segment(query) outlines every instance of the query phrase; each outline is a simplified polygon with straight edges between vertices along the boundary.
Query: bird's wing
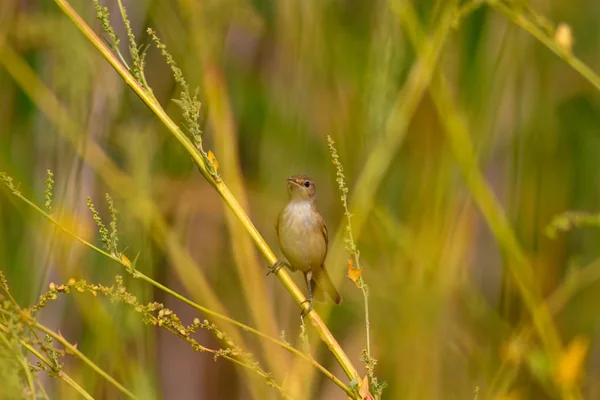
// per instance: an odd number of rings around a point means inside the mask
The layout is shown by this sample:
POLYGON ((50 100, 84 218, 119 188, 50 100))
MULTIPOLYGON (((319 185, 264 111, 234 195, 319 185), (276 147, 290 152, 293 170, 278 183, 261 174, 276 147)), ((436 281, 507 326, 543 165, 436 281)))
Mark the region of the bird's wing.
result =
POLYGON ((278 215, 275 224, 275 228, 278 238, 279 236, 279 227, 282 211, 283 213, 283 209, 278 215))
POLYGON ((322 217, 321 218, 321 231, 324 238, 325 239, 326 247, 328 247, 328 231, 325 223, 322 217))

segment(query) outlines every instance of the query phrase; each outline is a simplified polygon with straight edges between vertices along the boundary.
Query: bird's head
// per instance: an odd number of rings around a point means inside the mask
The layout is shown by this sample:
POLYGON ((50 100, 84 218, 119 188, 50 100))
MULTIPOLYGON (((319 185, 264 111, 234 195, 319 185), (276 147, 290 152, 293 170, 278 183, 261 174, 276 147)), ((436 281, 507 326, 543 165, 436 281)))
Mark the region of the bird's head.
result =
POLYGON ((312 200, 315 196, 316 190, 314 182, 306 175, 294 175, 287 178, 288 186, 288 190, 291 199, 297 201, 312 200))

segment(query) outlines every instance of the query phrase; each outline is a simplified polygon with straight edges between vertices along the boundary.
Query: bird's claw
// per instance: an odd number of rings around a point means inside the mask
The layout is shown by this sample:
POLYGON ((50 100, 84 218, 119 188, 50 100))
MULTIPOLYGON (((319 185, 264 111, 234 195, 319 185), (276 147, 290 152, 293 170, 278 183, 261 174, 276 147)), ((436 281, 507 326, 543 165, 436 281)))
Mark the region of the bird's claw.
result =
POLYGON ((273 265, 269 267, 269 271, 266 275, 268 276, 270 274, 277 274, 277 273, 280 269, 286 265, 287 264, 283 261, 279 260, 278 261, 273 264, 273 265))
POLYGON ((309 313, 313 310, 314 306, 312 301, 308 299, 305 299, 301 304, 301 305, 305 303, 309 303, 309 304, 308 308, 302 310, 301 314, 301 318, 304 318, 309 313))

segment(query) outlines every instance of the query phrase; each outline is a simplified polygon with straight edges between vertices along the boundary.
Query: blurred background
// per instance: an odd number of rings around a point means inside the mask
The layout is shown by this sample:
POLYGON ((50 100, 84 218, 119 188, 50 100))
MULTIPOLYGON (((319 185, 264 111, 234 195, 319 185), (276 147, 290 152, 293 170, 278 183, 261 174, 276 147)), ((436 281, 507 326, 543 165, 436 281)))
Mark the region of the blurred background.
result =
MULTIPOLYGON (((345 276, 348 256, 344 248, 345 221, 326 136, 334 139, 344 169, 364 278, 370 289, 371 350, 378 363, 375 374, 387 384, 384 399, 551 399, 564 397, 535 334, 522 346, 514 339, 531 318, 508 271, 525 265, 533 271, 528 290, 542 298, 553 295, 573 272, 599 270, 600 229, 575 229, 551 239, 544 232, 554 215, 568 211, 600 212, 600 90, 516 23, 512 16, 521 15, 549 36, 561 21, 570 35, 550 42, 579 57, 597 75, 600 70, 600 3, 594 0, 498 2, 504 9, 476 3, 449 1, 412 1, 123 0, 139 45, 151 45, 145 27, 152 27, 169 49, 192 88, 199 87, 204 148, 215 153, 224 180, 276 254, 280 255, 274 223, 287 198, 285 178, 301 172, 312 177, 318 189, 318 206, 328 225, 331 245, 326 265, 345 300, 340 307, 315 306, 362 376, 361 351, 366 348, 363 294, 345 276), (481 212, 481 191, 490 190, 497 203, 493 216, 508 221, 508 231, 490 229, 490 218, 481 212), (465 178, 464 154, 474 154, 485 190, 465 178), (457 122, 468 134, 466 143, 455 138, 457 122), (516 237, 516 250, 500 244, 516 237), (521 254, 524 261, 515 267, 514 254, 521 254)), ((348 384, 342 370, 309 325, 309 344, 300 342, 300 311, 276 277, 265 275, 267 265, 237 221, 195 167, 189 155, 52 1, 4 0, 0 4, 0 169, 16 179, 21 193, 42 207, 48 168, 55 174, 52 215, 83 238, 100 246, 100 238, 85 201, 89 195, 107 225, 110 217, 104 193, 111 193, 118 211, 119 246, 141 272, 191 299, 274 336, 307 351, 348 384)), ((281 396, 262 379, 224 359, 196 351, 171 332, 146 324, 138 313, 103 296, 77 292, 59 297, 34 316, 62 335, 113 377, 143 399, 263 399, 281 396)), ((117 273, 140 302, 161 301, 187 324, 206 316, 145 282, 132 278, 119 266, 60 232, 4 187, 0 191, 0 266, 20 306, 31 306, 52 282, 58 285, 74 278, 111 286, 117 273)), ((583 398, 600 398, 600 283, 590 278, 551 310, 552 321, 573 370, 583 398), (572 340, 583 345, 581 360, 567 351, 572 340)), ((293 398, 344 399, 346 394, 310 366, 276 346, 229 325, 223 326, 293 398)), ((181 91, 159 51, 152 44, 147 53, 145 75, 157 99, 176 122, 184 122, 175 100, 181 91)), ((121 398, 122 394, 82 362, 66 355, 64 369, 96 399, 121 398)), ((60 380, 39 373, 50 398, 79 398, 79 394, 60 380)), ((77 0, 70 3, 99 36, 105 37, 91 1, 77 0)), ((116 0, 103 0, 128 60, 127 37, 116 0)), ((212 349, 224 345, 209 331, 198 330, 197 341, 212 349)), ((292 274, 301 289, 307 290, 300 273, 292 274)))

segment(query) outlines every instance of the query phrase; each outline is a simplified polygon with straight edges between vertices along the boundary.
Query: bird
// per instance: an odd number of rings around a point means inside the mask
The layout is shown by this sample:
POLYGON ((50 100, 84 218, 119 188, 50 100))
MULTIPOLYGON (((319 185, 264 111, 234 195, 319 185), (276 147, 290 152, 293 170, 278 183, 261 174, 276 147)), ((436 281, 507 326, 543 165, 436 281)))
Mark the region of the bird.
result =
POLYGON ((328 232, 324 219, 317 209, 316 204, 316 188, 312 179, 305 175, 301 174, 288 177, 287 182, 289 201, 279 214, 276 223, 276 229, 281 250, 288 262, 278 261, 270 269, 275 273, 285 264, 293 272, 299 270, 303 272, 308 289, 308 300, 310 306, 307 312, 312 308, 313 293, 318 300, 324 299, 323 291, 327 293, 334 303, 338 305, 342 303, 342 298, 333 284, 324 264, 328 248, 328 232))

